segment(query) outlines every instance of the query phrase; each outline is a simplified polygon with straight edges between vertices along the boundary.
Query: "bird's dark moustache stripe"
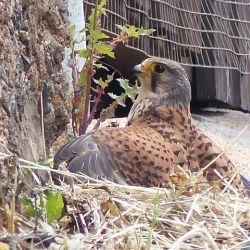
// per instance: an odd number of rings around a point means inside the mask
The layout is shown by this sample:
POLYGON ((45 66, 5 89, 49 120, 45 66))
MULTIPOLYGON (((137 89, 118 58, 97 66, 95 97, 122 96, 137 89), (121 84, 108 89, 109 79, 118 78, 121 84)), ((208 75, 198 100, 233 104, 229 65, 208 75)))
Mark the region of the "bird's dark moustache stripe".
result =
POLYGON ((153 74, 151 76, 151 84, 152 92, 155 92, 157 84, 157 76, 153 74))

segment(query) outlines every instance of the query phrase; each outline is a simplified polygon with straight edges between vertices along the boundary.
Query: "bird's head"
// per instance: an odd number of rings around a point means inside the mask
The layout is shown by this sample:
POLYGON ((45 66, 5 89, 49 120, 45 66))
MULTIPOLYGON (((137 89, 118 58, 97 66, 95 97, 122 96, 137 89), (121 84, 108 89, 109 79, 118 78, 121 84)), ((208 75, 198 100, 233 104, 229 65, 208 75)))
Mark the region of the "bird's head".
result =
POLYGON ((161 104, 165 103, 171 105, 178 105, 189 106, 191 98, 191 89, 189 81, 187 76, 182 66, 178 63, 172 60, 154 57, 152 57, 145 60, 140 64, 137 65, 133 68, 135 72, 139 79, 141 86, 138 97, 139 99, 150 98, 161 100, 161 104))

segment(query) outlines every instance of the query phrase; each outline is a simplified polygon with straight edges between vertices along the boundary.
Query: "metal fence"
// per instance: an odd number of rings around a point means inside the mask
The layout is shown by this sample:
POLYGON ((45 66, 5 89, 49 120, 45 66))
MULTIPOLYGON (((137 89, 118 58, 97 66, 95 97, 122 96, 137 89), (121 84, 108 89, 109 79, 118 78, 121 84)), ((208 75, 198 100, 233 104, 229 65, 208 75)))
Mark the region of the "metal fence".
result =
MULTIPOLYGON (((102 24, 105 31, 114 35, 120 33, 116 25, 134 25, 137 27, 152 28, 156 29, 152 36, 131 40, 129 45, 135 49, 152 56, 159 56, 169 58, 178 61, 184 65, 195 67, 208 69, 207 73, 201 70, 198 74, 213 74, 215 83, 215 91, 212 91, 215 98, 237 106, 250 110, 250 0, 142 0, 109 0, 107 6, 107 15, 104 19, 102 24), (240 95, 235 98, 229 93, 230 87, 237 79, 239 88, 236 92, 240 95), (215 69, 215 71, 209 71, 209 69, 215 69)), ((85 8, 85 14, 89 15, 91 9, 95 4, 95 0, 83 0, 85 8)), ((211 96, 211 92, 205 94, 202 88, 201 99, 211 96)), ((204 88, 201 84, 199 87, 204 88)))

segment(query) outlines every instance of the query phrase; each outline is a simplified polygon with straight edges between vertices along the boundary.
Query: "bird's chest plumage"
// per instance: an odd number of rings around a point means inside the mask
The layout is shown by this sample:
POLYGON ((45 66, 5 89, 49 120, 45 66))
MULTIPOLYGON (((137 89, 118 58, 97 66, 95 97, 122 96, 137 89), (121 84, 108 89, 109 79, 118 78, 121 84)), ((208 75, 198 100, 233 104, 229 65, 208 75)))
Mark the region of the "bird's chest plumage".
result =
POLYGON ((132 107, 129 113, 128 118, 128 124, 129 124, 134 120, 136 119, 144 113, 148 111, 151 106, 152 108, 153 103, 152 100, 148 99, 143 99, 141 100, 137 100, 135 104, 132 107))

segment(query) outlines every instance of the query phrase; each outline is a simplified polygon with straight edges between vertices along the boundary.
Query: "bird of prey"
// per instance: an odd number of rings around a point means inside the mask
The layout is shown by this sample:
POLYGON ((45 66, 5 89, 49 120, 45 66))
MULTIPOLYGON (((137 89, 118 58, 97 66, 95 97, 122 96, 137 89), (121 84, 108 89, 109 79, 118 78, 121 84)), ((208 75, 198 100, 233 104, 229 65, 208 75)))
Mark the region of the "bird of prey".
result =
POLYGON ((197 128, 192 119, 190 111, 191 89, 190 83, 184 70, 180 64, 171 60, 153 57, 145 60, 140 64, 134 67, 141 85, 138 96, 132 107, 128 116, 128 123, 125 128, 113 127, 103 128, 78 137, 61 148, 54 156, 54 162, 56 167, 65 160, 68 164, 68 169, 72 172, 81 172, 93 178, 103 177, 117 183, 146 186, 168 187, 171 181, 171 175, 180 172, 179 166, 194 173, 205 167, 214 160, 212 164, 203 171, 202 178, 211 184, 221 179, 214 171, 216 169, 219 174, 227 180, 233 177, 232 182, 233 186, 240 189, 244 187, 242 180, 235 167, 228 157, 223 154, 220 148, 215 145, 212 141, 197 128))

